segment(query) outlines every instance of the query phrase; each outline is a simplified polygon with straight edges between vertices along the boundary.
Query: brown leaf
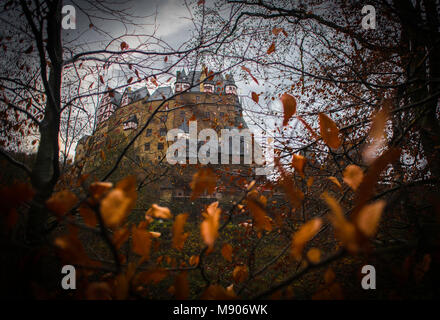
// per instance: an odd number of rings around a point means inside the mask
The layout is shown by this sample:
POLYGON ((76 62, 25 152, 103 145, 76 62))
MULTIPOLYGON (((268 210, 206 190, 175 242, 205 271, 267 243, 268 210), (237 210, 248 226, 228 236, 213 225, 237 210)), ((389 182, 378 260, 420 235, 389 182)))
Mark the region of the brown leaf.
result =
POLYGON ((306 158, 301 155, 297 154, 294 154, 292 158, 292 166, 303 178, 304 176, 304 167, 306 162, 306 158))
POLYGON ((356 190, 361 183, 364 175, 362 169, 356 165, 348 165, 345 169, 343 173, 343 181, 348 185, 354 190, 356 190))
POLYGON ((320 130, 321 136, 326 144, 330 147, 334 149, 338 149, 341 144, 341 140, 339 138, 339 130, 337 126, 333 120, 323 113, 319 113, 320 130))
POLYGON ((275 43, 273 42, 270 46, 267 51, 267 54, 270 54, 274 52, 275 50, 275 43))
POLYGON ((259 99, 259 95, 257 93, 253 92, 251 94, 253 102, 254 100, 258 105, 259 99))
POLYGON ((222 255, 227 261, 232 262, 232 255, 233 249, 231 245, 229 244, 224 244, 221 250, 222 255))
POLYGON ((202 168, 194 175, 192 181, 190 185, 191 189, 192 189, 191 200, 193 200, 197 198, 201 195, 205 193, 210 194, 214 193, 217 183, 217 176, 211 168, 202 168))
POLYGON ((288 93, 284 93, 281 97, 280 99, 282 103, 283 107, 284 115, 283 122, 283 126, 287 125, 290 119, 296 112, 297 103, 295 98, 289 94, 288 93))
POLYGON ((307 257, 310 262, 315 263, 319 263, 321 256, 321 251, 319 249, 315 248, 311 248, 307 253, 307 257))
POLYGON ((116 230, 113 234, 113 239, 112 241, 116 248, 119 249, 122 245, 122 244, 126 242, 129 238, 130 233, 128 228, 123 228, 116 230))
POLYGON ((250 211, 254 219, 255 223, 255 227, 256 227, 258 231, 267 230, 265 231, 270 231, 272 230, 272 226, 270 218, 266 215, 265 207, 265 203, 263 202, 261 197, 251 195, 253 193, 249 193, 248 199, 247 203, 250 211))
POLYGON ((340 189, 342 189, 342 186, 338 179, 335 177, 332 176, 327 178, 332 182, 340 189))
POLYGON ((46 204, 47 208, 53 212, 59 217, 65 214, 74 207, 78 200, 77 196, 73 193, 72 192, 67 190, 63 190, 52 195, 46 202, 46 204))
POLYGON ((168 219, 172 218, 172 215, 170 210, 166 207, 162 207, 156 204, 153 204, 150 209, 146 212, 146 215, 156 218, 164 219, 168 219))
POLYGON ((95 227, 98 222, 96 216, 95 212, 87 205, 83 203, 79 208, 79 212, 83 219, 85 224, 91 227, 95 227))
POLYGON ((253 76, 249 68, 248 68, 244 66, 240 67, 242 68, 242 70, 246 71, 257 84, 259 84, 258 80, 253 76))
POLYGON ((229 286, 225 289, 225 288, 219 285, 215 284, 211 284, 203 293, 201 296, 201 299, 206 300, 230 300, 237 299, 237 297, 233 289, 233 285, 229 286))
POLYGON ((192 256, 191 256, 189 260, 189 264, 192 266, 194 266, 198 265, 198 264, 200 260, 199 256, 198 255, 194 255, 192 256))
POLYGON ((344 215, 342 209, 337 201, 332 197, 325 192, 322 195, 323 199, 325 200, 332 211, 333 214, 329 216, 329 218, 335 230, 335 235, 338 240, 352 253, 356 253, 359 249, 359 239, 356 231, 356 227, 350 222, 346 220, 344 215))
POLYGON ((294 235, 292 239, 292 256, 299 260, 302 258, 302 252, 307 242, 311 240, 316 234, 322 226, 322 219, 316 218, 309 221, 302 226, 294 235))
POLYGON ((146 229, 137 227, 133 225, 132 228, 132 241, 133 249, 132 247, 133 252, 147 259, 149 258, 151 245, 151 238, 152 238, 150 234, 146 229))
POLYGON ((201 234, 203 239, 205 243, 208 247, 213 248, 214 242, 218 236, 219 218, 220 220, 221 209, 218 208, 218 202, 214 202, 208 206, 206 212, 203 212, 204 220, 201 224, 201 234))
POLYGON ((120 45, 120 47, 122 51, 125 50, 129 48, 128 44, 126 42, 122 42, 120 45))
POLYGON ((246 280, 248 276, 248 270, 247 266, 243 265, 239 266, 236 266, 233 271, 233 278, 236 283, 240 283, 246 280))
POLYGON ((187 272, 183 271, 175 277, 174 286, 174 295, 177 300, 183 300, 188 298, 189 294, 189 286, 187 278, 187 272))
POLYGON ((172 241, 173 247, 177 249, 178 250, 182 250, 184 245, 184 243, 189 234, 188 233, 184 233, 184 226, 188 217, 187 213, 183 214, 179 214, 177 215, 173 224, 172 230, 172 234, 173 236, 172 241))
POLYGON ((115 188, 111 191, 108 194, 101 202, 100 209, 103 220, 106 226, 113 228, 119 226, 123 221, 128 213, 131 209, 133 205, 131 199, 126 196, 124 192, 120 189, 115 188))
POLYGON ((382 212, 385 207, 386 203, 383 199, 370 204, 366 205, 362 208, 357 216, 356 223, 358 228, 365 236, 369 237, 373 237, 376 233, 382 212))

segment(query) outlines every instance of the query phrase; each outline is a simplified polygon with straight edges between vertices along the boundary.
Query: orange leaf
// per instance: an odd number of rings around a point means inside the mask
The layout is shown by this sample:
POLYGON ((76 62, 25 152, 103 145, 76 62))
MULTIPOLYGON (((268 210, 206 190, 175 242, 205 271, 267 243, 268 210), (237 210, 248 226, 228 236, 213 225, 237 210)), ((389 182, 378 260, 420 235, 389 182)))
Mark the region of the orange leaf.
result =
POLYGON ((259 99, 259 95, 257 93, 253 92, 251 94, 253 102, 254 100, 258 105, 259 99))
POLYGON ((250 193, 248 197, 248 203, 247 203, 250 211, 255 221, 255 225, 257 229, 257 230, 262 231, 262 230, 271 231, 272 227, 270 218, 266 215, 266 212, 264 208, 266 204, 262 201, 262 197, 254 196, 250 193))
POLYGON ((183 214, 179 214, 177 215, 173 224, 172 230, 172 234, 173 236, 172 241, 173 247, 179 250, 183 250, 184 243, 189 234, 188 233, 184 233, 184 226, 188 217, 187 213, 183 214))
POLYGON ((275 43, 273 42, 270 46, 267 51, 267 54, 270 54, 274 52, 275 50, 275 43))
POLYGON ((258 80, 253 76, 250 70, 251 69, 246 68, 248 67, 242 66, 242 68, 241 66, 242 70, 246 71, 257 84, 259 84, 258 80))
POLYGON ((321 251, 319 249, 315 248, 311 248, 307 253, 307 257, 310 262, 315 263, 319 263, 321 256, 321 251))
POLYGON ((322 219, 316 218, 309 221, 302 226, 294 235, 292 239, 292 254, 296 259, 300 260, 302 256, 302 252, 307 242, 311 240, 314 237, 321 227, 322 223, 322 219))
POLYGON ((386 203, 384 200, 380 200, 368 205, 367 205, 362 208, 357 216, 356 223, 358 228, 365 236, 370 237, 374 236, 376 233, 382 212, 385 207, 386 203))
POLYGON ((128 44, 126 42, 122 42, 120 45, 121 50, 124 50, 129 48, 128 44))
POLYGON ((339 130, 337 126, 333 120, 323 113, 319 113, 320 130, 321 136, 326 144, 330 147, 334 149, 338 149, 341 144, 341 140, 339 138, 339 130))
POLYGON ((189 292, 189 286, 187 278, 187 272, 183 271, 175 277, 174 286, 174 295, 176 299, 181 300, 188 298, 189 292))
POLYGON ((46 205, 48 209, 55 213, 59 217, 65 214, 74 207, 78 200, 77 196, 73 193, 67 190, 63 190, 54 194, 46 201, 46 205))
POLYGON ((95 227, 98 221, 97 220, 95 212, 89 207, 85 204, 82 204, 79 208, 79 212, 80 214, 84 220, 85 224, 91 227, 95 227))
POLYGON ((280 99, 283 105, 284 114, 283 125, 283 127, 287 125, 290 119, 296 112, 297 103, 295 98, 289 94, 288 93, 284 93, 281 97, 280 99))
POLYGON ((146 259, 148 259, 150 254, 151 240, 151 236, 149 232, 143 228, 140 228, 133 225, 132 228, 132 241, 133 249, 132 247, 133 252, 145 258, 146 259))
POLYGON ((361 183, 364 175, 362 169, 356 165, 348 165, 345 169, 343 173, 343 181, 348 185, 354 190, 356 190, 361 183))
POLYGON ((146 212, 146 215, 156 218, 164 219, 168 219, 172 217, 172 215, 168 207, 162 207, 156 204, 153 204, 151 208, 146 212))
POLYGON ((305 121, 302 117, 298 116, 297 115, 297 119, 300 120, 300 121, 307 129, 312 135, 315 139, 319 139, 319 137, 309 124, 306 122, 305 121))
POLYGON ((332 177, 328 177, 329 180, 333 182, 337 187, 338 185, 338 188, 342 189, 342 186, 338 179, 336 177, 330 176, 332 177))
POLYGON ((233 289, 233 285, 228 286, 226 289, 219 285, 215 284, 211 284, 203 293, 201 296, 201 299, 206 300, 232 300, 237 298, 237 297, 233 289))
POLYGON ((243 265, 241 266, 236 266, 233 271, 233 278, 236 283, 238 283, 242 282, 246 280, 248 276, 248 270, 247 266, 243 265))
POLYGON ((306 158, 301 155, 295 154, 294 153, 292 160, 292 165, 296 172, 297 171, 303 178, 304 176, 304 167, 306 162, 306 158))
POLYGON ((189 264, 192 266, 194 266, 198 265, 199 261, 200 260, 198 255, 195 255, 191 256, 189 260, 189 264))
POLYGON ((372 140, 370 144, 363 150, 362 156, 365 163, 370 164, 376 157, 378 152, 385 144, 386 139, 385 132, 385 127, 389 117, 388 108, 384 107, 372 116, 372 124, 369 132, 369 136, 372 140))
POLYGON ((102 200, 100 208, 101 214, 104 221, 105 225, 111 228, 119 226, 123 221, 133 205, 132 201, 125 194, 121 189, 117 189, 115 188, 102 200))
POLYGON ((344 215, 342 209, 339 204, 335 199, 324 192, 322 195, 323 198, 327 203, 333 214, 329 218, 334 227, 335 231, 335 235, 337 239, 341 241, 344 246, 352 253, 356 253, 359 249, 359 241, 355 226, 351 223, 346 220, 344 215))
POLYGON ((91 184, 89 188, 90 193, 95 200, 100 200, 100 199, 106 192, 112 188, 113 184, 109 182, 95 182, 91 184))
POLYGON ((113 243, 118 250, 122 245, 124 243, 128 240, 130 232, 129 233, 129 229, 125 228, 123 228, 116 230, 113 234, 113 243))
POLYGON ((192 201, 204 193, 212 194, 215 190, 217 183, 217 176, 211 168, 202 168, 194 175, 190 186, 192 190, 191 199, 192 201))
POLYGON ((227 261, 232 262, 232 253, 233 249, 231 245, 229 244, 224 244, 221 250, 222 255, 227 261))
POLYGON ((218 236, 218 232, 219 222, 221 211, 218 207, 219 201, 213 203, 208 206, 206 212, 203 212, 204 220, 201 224, 201 233, 204 243, 212 249, 215 241, 218 236))

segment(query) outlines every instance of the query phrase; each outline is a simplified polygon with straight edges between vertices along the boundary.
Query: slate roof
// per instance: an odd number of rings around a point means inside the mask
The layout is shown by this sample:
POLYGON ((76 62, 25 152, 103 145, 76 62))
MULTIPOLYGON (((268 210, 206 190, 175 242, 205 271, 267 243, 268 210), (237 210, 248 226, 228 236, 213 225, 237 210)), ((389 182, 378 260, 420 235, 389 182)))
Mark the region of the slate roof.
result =
POLYGON ((165 87, 158 87, 148 99, 147 101, 151 101, 167 99, 171 97, 173 95, 173 91, 171 87, 169 86, 165 87))

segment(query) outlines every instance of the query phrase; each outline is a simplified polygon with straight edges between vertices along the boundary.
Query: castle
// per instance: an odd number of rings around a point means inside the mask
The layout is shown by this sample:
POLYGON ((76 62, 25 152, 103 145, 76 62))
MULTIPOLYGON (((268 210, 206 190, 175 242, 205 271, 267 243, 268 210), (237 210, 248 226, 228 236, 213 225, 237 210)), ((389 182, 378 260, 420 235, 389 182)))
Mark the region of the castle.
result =
MULTIPOLYGON (((200 166, 169 166, 165 158, 167 149, 171 143, 166 140, 167 131, 177 127, 187 134, 189 121, 197 121, 197 131, 210 128, 219 133, 221 129, 248 128, 243 118, 242 107, 237 94, 237 87, 232 75, 214 74, 210 76, 201 71, 191 71, 187 73, 183 70, 177 72, 173 91, 172 86, 158 87, 151 95, 145 86, 135 91, 128 87, 122 94, 113 90, 102 96, 97 110, 96 129, 92 135, 82 137, 77 144, 75 162, 81 164, 84 172, 94 174, 108 167, 112 157, 119 155, 121 151, 147 121, 158 106, 163 104, 144 131, 136 140, 125 156, 121 168, 121 174, 135 174, 140 182, 147 181, 149 195, 154 199, 164 201, 179 198, 188 199, 192 191, 188 188, 192 175, 200 166)), ((242 179, 252 179, 254 166, 241 164, 221 168, 222 172, 227 172, 227 180, 242 179)), ((207 198, 225 199, 226 194, 218 189, 214 195, 206 195, 207 198)))

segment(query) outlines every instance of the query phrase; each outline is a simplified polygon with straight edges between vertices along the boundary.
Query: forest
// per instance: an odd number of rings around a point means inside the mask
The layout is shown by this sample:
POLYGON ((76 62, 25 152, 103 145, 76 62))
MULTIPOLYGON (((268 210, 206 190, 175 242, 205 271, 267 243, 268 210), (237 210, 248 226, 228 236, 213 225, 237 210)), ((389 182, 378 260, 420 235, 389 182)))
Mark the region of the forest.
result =
POLYGON ((0 295, 1 299, 90 300, 400 300, 438 299, 440 294, 440 2, 436 0, 380 0, 358 1, 332 0, 179 0, 173 1, 65 0, 13 0, 0 3, 0 246, 0 295), (242 140, 231 144, 219 130, 234 128, 251 133, 249 143, 262 152, 263 160, 245 163, 200 161, 202 149, 208 159, 220 159, 220 152, 241 150, 242 140), (196 139, 199 161, 168 161, 170 128, 179 139, 196 139))

